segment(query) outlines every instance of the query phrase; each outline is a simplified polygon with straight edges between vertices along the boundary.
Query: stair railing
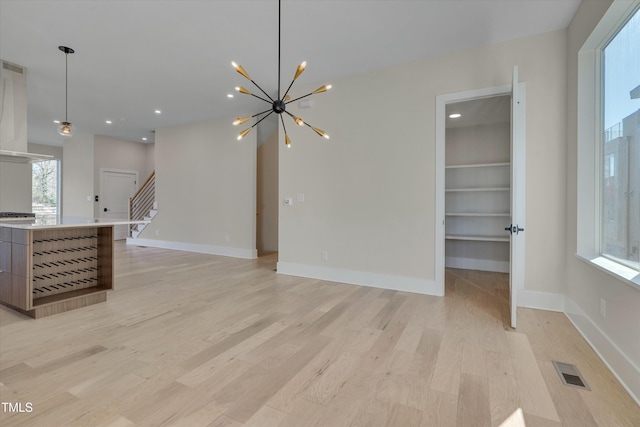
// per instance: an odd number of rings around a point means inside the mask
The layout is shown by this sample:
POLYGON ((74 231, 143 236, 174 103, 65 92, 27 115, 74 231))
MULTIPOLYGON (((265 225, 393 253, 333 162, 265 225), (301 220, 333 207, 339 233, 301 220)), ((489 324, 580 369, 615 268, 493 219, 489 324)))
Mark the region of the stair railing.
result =
MULTIPOLYGON (((132 221, 140 221, 150 214, 151 210, 154 208, 155 196, 155 169, 133 196, 129 198, 129 219, 132 221)), ((129 225, 129 235, 132 236, 132 231, 137 225, 129 225)))

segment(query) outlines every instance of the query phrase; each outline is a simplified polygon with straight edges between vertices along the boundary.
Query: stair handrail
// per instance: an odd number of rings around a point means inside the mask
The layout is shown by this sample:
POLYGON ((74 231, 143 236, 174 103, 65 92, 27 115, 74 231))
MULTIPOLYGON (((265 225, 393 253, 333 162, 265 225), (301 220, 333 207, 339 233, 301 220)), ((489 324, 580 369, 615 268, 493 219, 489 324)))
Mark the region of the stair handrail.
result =
MULTIPOLYGON (((155 196, 155 169, 129 200, 129 219, 132 221, 139 221, 144 219, 144 217, 150 215, 151 210, 154 208, 155 196)), ((136 226, 132 224, 129 228, 129 234, 131 235, 136 226)))
POLYGON ((154 170, 145 181, 133 195, 130 199, 134 199, 138 196, 140 192, 142 192, 149 183, 151 180, 155 178, 155 170, 154 170))

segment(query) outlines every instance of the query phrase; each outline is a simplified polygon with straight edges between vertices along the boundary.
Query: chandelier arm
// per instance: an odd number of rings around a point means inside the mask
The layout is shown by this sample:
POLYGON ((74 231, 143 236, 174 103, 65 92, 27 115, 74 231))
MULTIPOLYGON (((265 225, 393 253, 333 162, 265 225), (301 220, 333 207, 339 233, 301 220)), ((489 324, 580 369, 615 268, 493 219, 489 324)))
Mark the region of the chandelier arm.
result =
POLYGON ((266 102, 273 103, 274 101, 271 96, 268 95, 254 80, 250 80, 263 94, 268 97, 270 101, 266 101, 266 102))
POLYGON ((283 127, 285 134, 286 135, 287 133, 286 128, 282 115, 280 115, 280 117, 283 127))
POLYGON ((285 110, 284 112, 290 116, 291 118, 295 120, 295 116, 290 113, 290 112, 285 110))
POLYGON ((273 112, 273 111, 270 107, 270 109, 264 111, 253 115, 250 117, 252 118, 256 117, 270 111, 273 112))
POLYGON ((287 95, 292 86, 295 81, 295 78, 294 78, 284 94, 283 93, 282 99, 286 98, 287 95))
POLYGON ((311 93, 309 93, 300 97, 296 98, 286 102, 286 104, 288 104, 304 98, 305 98, 314 94, 312 91, 311 93))
POLYGON ((272 103, 273 102, 266 99, 256 95, 252 93, 250 93, 250 95, 259 99, 269 104, 270 104, 272 103))
POLYGON ((271 111, 271 112, 263 117, 250 127, 252 128, 256 126, 262 121, 268 117, 272 114, 273 114, 273 111, 271 111))

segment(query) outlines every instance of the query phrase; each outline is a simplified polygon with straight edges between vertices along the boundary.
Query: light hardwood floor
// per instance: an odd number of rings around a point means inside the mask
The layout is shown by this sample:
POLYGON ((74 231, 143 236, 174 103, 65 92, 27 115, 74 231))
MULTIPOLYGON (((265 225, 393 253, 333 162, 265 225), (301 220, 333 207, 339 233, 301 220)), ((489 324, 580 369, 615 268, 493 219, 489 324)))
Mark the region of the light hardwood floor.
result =
POLYGON ((0 412, 1 426, 289 426, 525 426, 640 426, 640 409, 562 314, 528 309, 519 310, 517 331, 508 326, 506 275, 449 269, 446 275, 446 297, 439 298, 275 274, 275 256, 245 260, 116 244, 115 287, 105 303, 33 321, 4 307, 0 308, 0 401, 32 405, 32 411, 19 413, 0 412), (577 364, 592 391, 563 386, 550 361, 555 360, 577 364))

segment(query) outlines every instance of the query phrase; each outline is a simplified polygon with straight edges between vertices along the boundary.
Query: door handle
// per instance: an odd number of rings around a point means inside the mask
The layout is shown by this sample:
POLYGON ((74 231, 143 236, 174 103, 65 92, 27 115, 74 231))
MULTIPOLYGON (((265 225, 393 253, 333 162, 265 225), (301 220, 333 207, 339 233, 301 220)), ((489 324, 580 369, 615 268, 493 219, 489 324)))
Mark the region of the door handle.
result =
POLYGON ((107 212, 109 210, 106 208, 104 208, 104 212, 107 212))
POLYGON ((505 231, 509 231, 509 232, 511 235, 515 233, 517 235, 518 235, 520 231, 524 231, 524 228, 519 227, 519 225, 515 224, 517 225, 510 224, 509 226, 505 228, 505 231))

